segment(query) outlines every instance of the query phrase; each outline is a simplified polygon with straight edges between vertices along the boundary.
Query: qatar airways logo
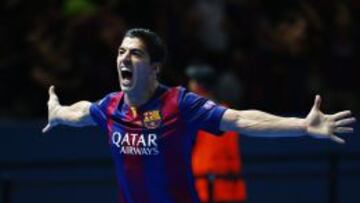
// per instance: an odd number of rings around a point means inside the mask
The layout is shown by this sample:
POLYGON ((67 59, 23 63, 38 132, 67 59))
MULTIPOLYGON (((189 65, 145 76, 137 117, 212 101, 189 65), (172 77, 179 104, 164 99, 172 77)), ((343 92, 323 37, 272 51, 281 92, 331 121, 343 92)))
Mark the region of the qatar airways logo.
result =
POLYGON ((157 141, 158 137, 156 134, 151 134, 153 133, 147 134, 128 133, 120 134, 122 133, 115 131, 117 132, 113 132, 112 137, 112 143, 119 149, 119 153, 121 154, 132 155, 143 155, 147 156, 154 155, 158 155, 159 153, 157 141))

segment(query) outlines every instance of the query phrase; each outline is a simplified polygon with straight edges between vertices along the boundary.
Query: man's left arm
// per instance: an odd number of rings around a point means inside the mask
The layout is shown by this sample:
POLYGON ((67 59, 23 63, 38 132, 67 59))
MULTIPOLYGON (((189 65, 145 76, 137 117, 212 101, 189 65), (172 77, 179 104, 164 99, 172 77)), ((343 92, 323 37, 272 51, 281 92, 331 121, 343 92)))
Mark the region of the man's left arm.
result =
POLYGON ((306 135, 319 138, 327 138, 339 143, 343 143, 346 141, 334 134, 348 133, 352 133, 354 128, 347 126, 356 122, 356 118, 352 117, 350 111, 343 111, 333 114, 325 114, 320 111, 321 98, 317 95, 313 106, 306 118, 282 117, 256 110, 247 110, 241 111, 230 109, 226 110, 220 122, 220 130, 225 131, 234 131, 251 136, 262 137, 293 137, 306 135))

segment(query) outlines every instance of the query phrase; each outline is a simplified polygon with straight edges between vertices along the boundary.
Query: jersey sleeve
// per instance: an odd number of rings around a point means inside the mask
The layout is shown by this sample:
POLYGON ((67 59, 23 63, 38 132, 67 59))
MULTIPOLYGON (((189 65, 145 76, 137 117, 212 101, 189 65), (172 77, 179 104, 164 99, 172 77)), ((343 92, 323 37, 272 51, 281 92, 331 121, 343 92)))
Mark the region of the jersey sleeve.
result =
POLYGON ((107 125, 108 115, 107 110, 111 100, 115 93, 110 93, 100 100, 96 102, 93 102, 90 107, 90 114, 92 118, 98 126, 105 130, 107 129, 107 125))
POLYGON ((200 129, 216 135, 221 135, 223 132, 219 129, 221 120, 224 113, 227 108, 217 104, 211 100, 207 99, 196 94, 191 92, 189 92, 183 89, 179 97, 179 107, 182 117, 185 121, 189 125, 193 128, 200 129))

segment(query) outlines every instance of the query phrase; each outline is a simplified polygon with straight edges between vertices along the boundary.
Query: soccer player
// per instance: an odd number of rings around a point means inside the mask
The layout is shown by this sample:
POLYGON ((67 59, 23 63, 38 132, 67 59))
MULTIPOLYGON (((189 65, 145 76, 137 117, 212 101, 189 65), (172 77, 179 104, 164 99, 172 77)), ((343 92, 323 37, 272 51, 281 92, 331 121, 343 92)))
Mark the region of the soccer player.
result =
POLYGON ((320 111, 321 97, 316 95, 314 105, 306 118, 282 117, 255 110, 237 110, 225 108, 186 90, 181 87, 168 87, 158 83, 158 74, 165 58, 165 49, 161 40, 154 32, 144 29, 131 29, 126 34, 118 50, 117 67, 121 91, 108 94, 98 102, 80 101, 69 106, 64 106, 60 104, 53 85, 49 89, 48 114, 48 123, 43 130, 44 133, 58 125, 78 126, 99 125, 107 134, 115 163, 120 195, 120 201, 127 203, 154 203, 199 202, 194 186, 194 182, 191 167, 191 149, 194 137, 199 129, 215 134, 220 134, 226 131, 233 131, 251 136, 276 137, 293 136, 308 136, 320 138, 327 138, 339 143, 344 143, 344 140, 335 134, 353 132, 353 128, 348 126, 356 121, 349 111, 344 111, 333 114, 325 114, 320 111))

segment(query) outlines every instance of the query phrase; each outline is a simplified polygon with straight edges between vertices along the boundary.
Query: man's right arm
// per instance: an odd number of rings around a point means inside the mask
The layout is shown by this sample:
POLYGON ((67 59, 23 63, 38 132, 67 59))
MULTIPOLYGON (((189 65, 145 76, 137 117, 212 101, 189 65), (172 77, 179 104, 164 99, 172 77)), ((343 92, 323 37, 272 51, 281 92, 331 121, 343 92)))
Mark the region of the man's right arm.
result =
POLYGON ((64 125, 77 127, 81 127, 90 125, 94 125, 96 124, 93 120, 90 115, 90 109, 91 103, 87 101, 81 101, 73 104, 69 106, 64 106, 60 105, 58 98, 55 92, 55 87, 51 86, 49 89, 48 112, 48 123, 42 131, 44 134, 52 128, 58 125, 64 125))

